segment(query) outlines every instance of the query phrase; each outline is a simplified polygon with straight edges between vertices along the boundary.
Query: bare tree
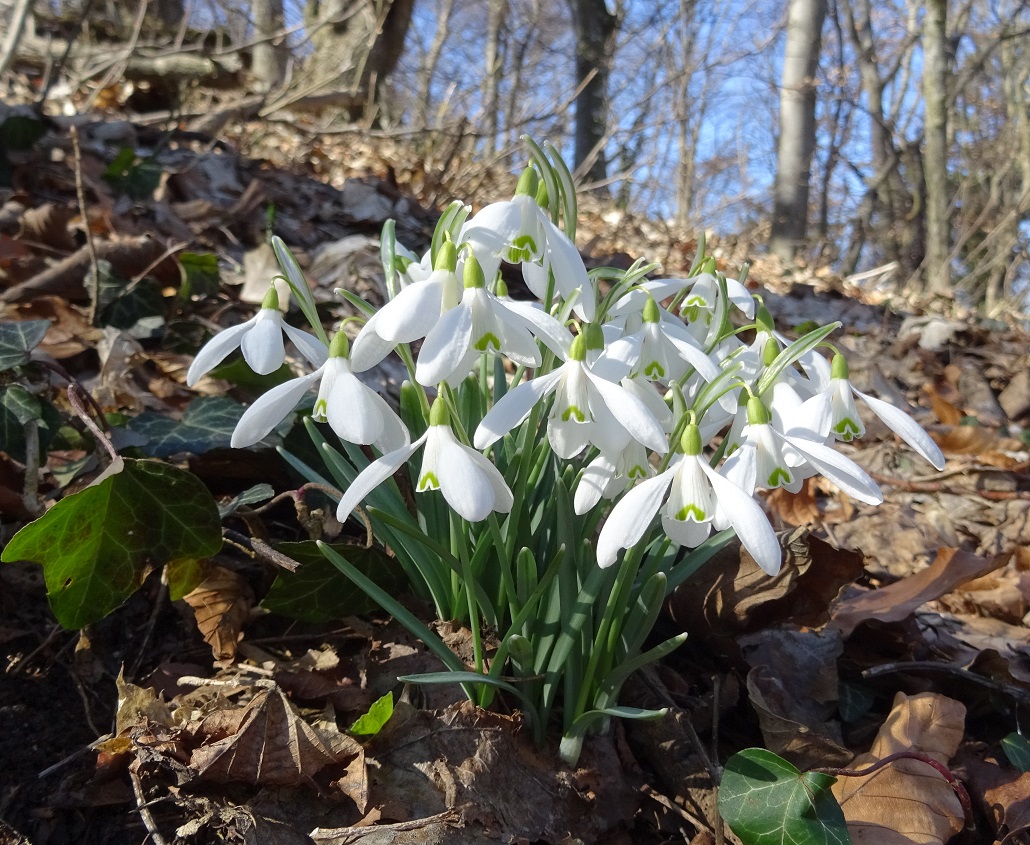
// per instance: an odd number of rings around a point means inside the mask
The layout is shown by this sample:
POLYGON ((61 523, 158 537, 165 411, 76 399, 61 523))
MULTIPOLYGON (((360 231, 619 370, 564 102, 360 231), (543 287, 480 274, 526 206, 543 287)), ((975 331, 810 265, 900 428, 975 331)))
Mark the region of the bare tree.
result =
POLYGON ((777 169, 774 187, 774 204, 770 243, 771 251, 786 261, 792 260, 797 250, 805 241, 808 212, 811 163, 816 144, 816 75, 819 62, 822 30, 826 15, 826 0, 790 0, 786 41, 780 97, 780 129, 777 147, 777 169))
POLYGON ((488 156, 493 155, 497 149, 499 126, 499 91, 500 79, 503 66, 501 51, 502 32, 508 4, 506 0, 489 0, 489 7, 484 49, 485 71, 483 80, 482 93, 484 121, 485 151, 488 156))
POLYGON ((924 272, 926 288, 933 293, 948 293, 951 288, 950 259, 950 221, 949 216, 950 194, 948 172, 948 81, 949 73, 947 23, 948 0, 926 0, 926 9, 923 20, 922 39, 923 54, 922 89, 925 105, 924 133, 925 141, 923 172, 925 179, 927 203, 926 220, 926 252, 924 272))
POLYGON ((570 0, 576 40, 576 80, 581 89, 576 99, 574 161, 578 172, 591 182, 603 183, 607 177, 607 164, 604 147, 608 129, 608 81, 612 64, 614 40, 619 24, 619 14, 609 11, 606 0, 570 0))
POLYGON ((437 11, 437 23, 432 42, 426 55, 419 77, 419 87, 416 99, 416 127, 429 127, 429 115, 432 103, 432 86, 440 56, 448 35, 451 16, 453 8, 453 0, 440 0, 437 11))

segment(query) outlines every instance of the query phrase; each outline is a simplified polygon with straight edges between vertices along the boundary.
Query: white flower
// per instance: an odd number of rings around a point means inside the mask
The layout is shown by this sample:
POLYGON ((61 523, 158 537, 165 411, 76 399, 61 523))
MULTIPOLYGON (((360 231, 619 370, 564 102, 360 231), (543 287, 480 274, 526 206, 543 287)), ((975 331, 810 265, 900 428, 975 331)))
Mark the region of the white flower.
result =
POLYGON ((623 450, 614 459, 603 454, 599 455, 585 467, 576 488, 573 505, 576 514, 581 515, 592 509, 603 498, 613 500, 629 486, 639 480, 647 478, 655 473, 650 464, 645 446, 632 439, 623 450))
POLYGON ((752 397, 747 404, 748 425, 743 432, 744 442, 728 459, 724 468, 725 475, 749 494, 756 489, 782 487, 791 492, 799 492, 803 479, 819 473, 852 497, 868 504, 880 504, 883 498, 878 486, 857 464, 825 444, 829 427, 830 411, 828 396, 818 395, 803 402, 787 384, 779 383, 773 390, 773 416, 758 397, 752 397))
POLYGON ((557 321, 541 312, 531 320, 486 290, 482 269, 473 255, 464 262, 464 291, 461 302, 442 317, 428 334, 419 353, 416 369, 416 380, 421 384, 429 386, 445 381, 455 386, 468 375, 475 361, 484 353, 505 355, 516 364, 535 368, 541 364, 541 356, 533 335, 544 320, 551 320, 544 338, 559 337, 565 330, 557 321))
POLYGON ((720 374, 720 368, 704 352, 680 321, 664 320, 654 297, 648 296, 644 303, 641 328, 608 344, 597 360, 593 370, 601 375, 618 380, 628 374, 639 375, 666 385, 681 378, 690 366, 705 380, 710 382, 720 374))
POLYGON ((311 417, 319 422, 328 422, 333 431, 344 440, 361 445, 373 445, 382 452, 390 452, 410 442, 407 430, 397 415, 382 396, 359 380, 353 373, 347 357, 347 337, 341 330, 333 339, 328 360, 312 373, 279 385, 261 396, 245 411, 232 434, 231 445, 238 449, 261 441, 293 410, 308 391, 318 382, 319 390, 311 417))
POLYGON ((350 358, 353 371, 360 372, 379 364, 398 344, 411 342, 426 336, 447 312, 459 304, 461 292, 461 283, 457 274, 457 252, 452 242, 446 242, 441 247, 437 256, 436 269, 424 280, 411 282, 366 322, 354 343, 350 358))
POLYGON ((581 319, 593 320, 596 310, 596 295, 577 247, 549 218, 534 199, 537 187, 537 176, 528 168, 520 179, 516 194, 512 200, 489 204, 463 225, 459 241, 467 242, 482 265, 487 279, 492 281, 502 259, 511 263, 521 263, 525 280, 531 291, 541 299, 545 294, 549 273, 553 273, 557 292, 567 300, 575 296, 574 310, 581 319))
POLYGON ((428 430, 416 441, 382 456, 359 474, 344 493, 337 510, 337 518, 343 523, 357 505, 377 486, 398 471, 419 447, 425 446, 422 467, 415 486, 417 491, 440 490, 451 508, 464 519, 471 522, 481 521, 494 511, 505 513, 511 511, 513 496, 497 468, 484 456, 475 450, 458 442, 451 430, 444 401, 438 399, 433 403, 428 430))
POLYGON ((767 573, 776 574, 781 563, 781 550, 775 535, 761 507, 752 496, 711 468, 701 452, 700 432, 695 424, 688 424, 681 439, 682 455, 678 455, 663 473, 639 483, 616 504, 600 532, 597 544, 597 562, 604 569, 616 561, 619 550, 633 546, 643 537, 656 513, 661 509, 663 529, 672 542, 692 548, 704 541, 712 531, 732 526, 744 547, 767 573))
POLYGON ((656 451, 663 452, 668 448, 665 432, 645 403, 629 390, 594 374, 585 364, 586 344, 584 334, 579 334, 571 343, 569 361, 553 371, 519 385, 504 395, 485 416, 476 431, 474 441, 477 448, 485 449, 528 417, 534 405, 552 392, 555 396, 548 422, 548 439, 555 454, 562 458, 571 458, 592 444, 605 454, 617 454, 633 439, 656 451))
POLYGON ((830 429, 836 439, 848 442, 863 435, 865 430, 854 400, 855 395, 863 400, 876 416, 905 442, 937 469, 942 470, 945 465, 945 459, 939 447, 919 425, 906 414, 891 404, 858 391, 850 382, 847 362, 839 353, 834 356, 828 382, 824 390, 830 399, 832 414, 830 429))
POLYGON ((326 362, 328 351, 322 342, 308 333, 291 326, 284 321, 278 306, 278 295, 272 287, 265 297, 257 314, 245 322, 219 332, 199 351, 187 373, 187 385, 192 387, 201 377, 214 368, 237 347, 241 348, 245 360, 252 370, 260 375, 266 375, 280 368, 285 360, 284 331, 305 358, 316 367, 326 362))

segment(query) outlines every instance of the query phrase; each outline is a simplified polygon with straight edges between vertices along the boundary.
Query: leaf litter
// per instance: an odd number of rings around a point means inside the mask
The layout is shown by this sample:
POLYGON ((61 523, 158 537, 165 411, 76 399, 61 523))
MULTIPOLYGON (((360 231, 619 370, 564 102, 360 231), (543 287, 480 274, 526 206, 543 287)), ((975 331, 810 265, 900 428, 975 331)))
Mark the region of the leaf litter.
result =
MULTIPOLYGON (((762 744, 805 768, 861 767, 894 751, 920 748, 968 784, 978 827, 964 832, 954 790, 940 774, 915 760, 897 761, 864 779, 838 778, 836 789, 854 842, 1017 842, 1030 831, 1027 777, 1003 753, 1002 738, 1025 727, 1030 702, 1030 385, 1025 334, 963 315, 903 319, 883 311, 874 298, 818 275, 790 280, 759 257, 748 282, 760 287, 786 328, 825 313, 850 327, 843 338, 854 380, 915 409, 950 459, 945 474, 933 476, 873 420, 873 442, 849 453, 884 485, 888 501, 877 511, 849 500, 831 486, 808 482, 798 494, 774 493, 766 501, 784 533, 784 571, 767 579, 744 552, 731 545, 669 599, 664 626, 691 634, 681 649, 627 690, 633 705, 672 707, 669 720, 620 726, 590 742, 578 771, 556 766, 554 748, 534 749, 516 712, 480 712, 446 688, 402 689, 396 677, 439 668, 399 626, 350 617, 349 604, 324 603, 322 617, 290 622, 283 614, 308 589, 328 592, 328 573, 285 593, 288 574, 232 548, 178 570, 167 588, 177 600, 170 606, 148 563, 133 571, 142 588, 120 611, 90 627, 96 671, 80 679, 64 711, 79 723, 107 713, 113 736, 67 764, 57 788, 0 792, 0 817, 10 814, 40 844, 81 839, 64 820, 86 812, 90 826, 107 824, 105 841, 140 840, 124 819, 104 821, 104 802, 139 803, 128 788, 127 766, 164 831, 187 841, 367 843, 516 841, 626 843, 714 839, 717 766, 740 748, 762 744), (382 731, 370 738, 346 734, 377 699, 392 692, 398 700, 382 731), (256 604, 282 578, 268 607, 256 604), (118 674, 122 662, 152 669, 118 674)), ((275 493, 290 489, 290 479, 265 462, 225 452, 221 423, 201 417, 183 385, 188 355, 210 330, 249 313, 250 289, 266 275, 260 209, 273 202, 277 228, 296 249, 326 302, 337 285, 382 299, 375 235, 387 217, 396 217, 406 242, 426 241, 434 214, 388 181, 388 174, 352 171, 341 189, 281 167, 265 167, 222 145, 217 151, 186 138, 152 151, 153 132, 127 124, 118 144, 104 140, 103 122, 81 127, 84 169, 93 188, 86 216, 79 214, 71 169, 23 164, 20 190, 0 192, 0 284, 6 322, 49 321, 42 342, 32 354, 17 345, 4 345, 21 363, 41 355, 87 384, 104 411, 143 419, 168 460, 188 467, 226 500, 267 481, 275 493), (142 300, 129 300, 125 328, 91 327, 83 241, 88 226, 121 295, 150 275, 165 299, 163 313, 147 315, 142 300), (128 202, 102 175, 123 145, 153 159, 166 174, 153 194, 128 202), (180 253, 219 255, 218 295, 176 303, 175 296, 191 264, 180 253)), ((4 564, 2 639, 11 678, 22 678, 0 704, 49 712, 46 689, 64 665, 71 667, 67 634, 50 636, 52 619, 30 564, 4 564)), ((616 253, 665 255, 671 273, 676 251, 646 240, 645 227, 607 225, 599 215, 584 222, 599 262, 616 253)), ((259 515, 244 504, 230 515, 262 541, 307 541, 288 505, 259 515)), ((57 460, 85 461, 88 441, 53 454, 40 493, 56 501, 63 484, 57 460)), ((11 773, 29 779, 82 748, 81 731, 69 731, 65 746, 11 773)), ((224 377, 205 380, 202 392, 236 401, 254 396, 224 377)), ((11 489, 21 489, 23 465, 0 453, 0 476, 11 489)), ((35 155, 58 150, 70 161, 67 134, 48 133, 35 155)), ((440 629, 460 655, 471 637, 461 629, 440 629)), ((284 164, 292 159, 288 145, 267 154, 284 164)), ((75 471, 82 484, 96 476, 85 462, 75 471)), ((384 371, 382 388, 396 387, 397 374, 384 371)), ((727 266, 745 256, 723 251, 727 266)))

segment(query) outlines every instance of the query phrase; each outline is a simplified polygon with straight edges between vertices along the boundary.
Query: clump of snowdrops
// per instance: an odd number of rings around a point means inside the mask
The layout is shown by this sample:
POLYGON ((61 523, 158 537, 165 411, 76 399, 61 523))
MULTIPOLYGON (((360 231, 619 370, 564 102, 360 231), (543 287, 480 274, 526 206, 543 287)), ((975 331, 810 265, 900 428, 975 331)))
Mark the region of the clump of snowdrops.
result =
POLYGON ((588 272, 574 244, 578 205, 569 171, 556 151, 527 140, 529 160, 512 199, 479 210, 454 201, 441 218, 428 252, 419 257, 396 242, 392 221, 383 230, 382 253, 388 300, 378 311, 347 291, 338 291, 359 313, 360 329, 352 342, 343 328, 327 337, 303 274, 281 240, 272 240, 286 280, 314 335, 285 323, 273 287, 255 318, 217 334, 198 354, 187 377, 191 385, 238 346, 257 373, 270 373, 284 363, 284 333, 312 370, 265 393, 246 410, 234 433, 233 446, 255 445, 300 406, 325 465, 314 469, 286 452, 283 456, 311 481, 333 481, 342 492, 337 515, 344 522, 355 513, 369 522, 377 542, 388 546, 407 574, 413 593, 430 600, 440 620, 456 620, 472 631, 473 664, 464 665, 426 624, 337 552, 323 545, 325 556, 438 655, 446 671, 404 680, 461 683, 471 699, 486 706, 500 690, 513 698, 539 741, 560 717, 562 758, 574 764, 586 733, 604 729, 610 717, 653 718, 662 713, 617 706, 620 688, 631 672, 673 651, 685 634, 642 650, 665 598, 734 534, 762 568, 772 574, 780 568, 781 548, 756 494, 764 489, 798 490, 806 478, 822 475, 856 500, 875 505, 883 499, 877 485, 858 465, 832 447, 864 434, 857 399, 933 465, 943 467, 942 453, 922 429, 899 409, 850 385, 846 360, 827 340, 840 323, 820 327, 791 342, 775 330, 771 316, 741 282, 720 273, 701 245, 693 267, 683 278, 651 278, 658 266, 639 262, 626 271, 605 267, 588 272), (392 354, 408 368, 398 410, 358 377, 392 354), (502 264, 516 265, 537 302, 511 298, 500 273, 502 264), (342 451, 330 445, 311 421, 327 423, 342 443, 342 451), (413 510, 403 491, 415 490, 413 510))

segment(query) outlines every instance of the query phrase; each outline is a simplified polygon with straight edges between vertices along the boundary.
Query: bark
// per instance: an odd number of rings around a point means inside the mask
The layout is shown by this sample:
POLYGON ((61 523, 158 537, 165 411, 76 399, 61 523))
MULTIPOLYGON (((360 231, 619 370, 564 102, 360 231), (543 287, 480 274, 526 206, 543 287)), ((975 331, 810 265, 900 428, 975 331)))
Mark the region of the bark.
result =
POLYGON ((489 6, 484 56, 485 62, 485 73, 482 91, 484 122, 485 151, 489 156, 495 154, 498 145, 499 121, 499 90, 502 68, 501 43, 503 26, 507 11, 507 0, 489 0, 489 6))
POLYGON ((770 250, 785 261, 792 261, 796 252, 805 242, 809 199, 811 164, 816 142, 816 81, 821 45, 821 34, 826 15, 826 0, 790 0, 780 102, 780 129, 777 148, 777 171, 774 188, 774 207, 770 243, 770 250))
POLYGON ((289 55, 288 46, 285 41, 285 18, 283 0, 251 0, 251 10, 256 42, 252 50, 252 69, 256 89, 263 92, 271 90, 279 86, 284 79, 289 55))
POLYGON ((419 77, 419 88, 416 98, 416 127, 421 128, 428 128, 432 103, 432 83, 443 47, 449 32, 449 25, 453 7, 453 0, 440 0, 438 10, 436 30, 419 77))
POLYGON ((924 132, 925 142, 924 162, 923 166, 927 198, 925 280, 927 290, 932 293, 945 294, 951 290, 950 257, 950 219, 949 215, 950 195, 948 175, 948 89, 947 0, 927 0, 923 24, 923 74, 922 85, 925 108, 924 132))
POLYGON ((615 36, 619 22, 617 14, 609 12, 605 0, 570 0, 576 39, 576 81, 582 88, 575 102, 575 147, 574 159, 577 172, 591 182, 603 183, 607 177, 607 165, 604 148, 609 121, 607 91, 615 36))
POLYGON ((309 61, 312 73, 324 87, 336 87, 363 93, 367 103, 380 102, 387 80, 399 61, 411 20, 415 0, 306 0, 305 20, 309 30, 314 31, 313 41, 315 50, 309 61))

